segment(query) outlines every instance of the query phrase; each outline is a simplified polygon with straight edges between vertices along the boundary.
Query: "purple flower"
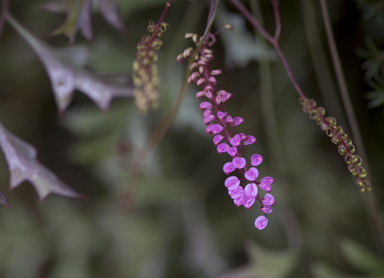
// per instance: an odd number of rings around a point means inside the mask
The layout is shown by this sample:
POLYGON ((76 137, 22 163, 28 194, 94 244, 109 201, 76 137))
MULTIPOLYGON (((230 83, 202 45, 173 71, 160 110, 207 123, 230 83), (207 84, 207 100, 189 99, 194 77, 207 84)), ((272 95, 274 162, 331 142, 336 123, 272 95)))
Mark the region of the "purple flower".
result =
POLYGON ((252 155, 251 159, 251 163, 253 166, 257 166, 261 164, 263 160, 263 157, 262 156, 258 154, 253 154, 255 155, 252 155))
POLYGON ((265 191, 270 192, 272 190, 271 185, 273 182, 274 184, 274 179, 270 177, 264 177, 266 178, 262 178, 260 182, 259 187, 265 191))
POLYGON ((219 119, 220 120, 222 120, 225 116, 226 118, 227 112, 218 111, 217 114, 217 115, 219 119))
POLYGON ((244 192, 243 188, 240 186, 236 188, 237 189, 231 190, 229 192, 229 193, 232 199, 238 199, 238 198, 243 196, 244 192))
POLYGON ((227 116, 225 121, 228 123, 232 125, 233 123, 233 118, 229 115, 227 116))
POLYGON ((252 181, 256 180, 259 174, 259 172, 255 167, 251 167, 245 174, 246 175, 244 175, 247 180, 252 181))
POLYGON ((236 147, 234 146, 232 147, 228 147, 227 151, 229 155, 232 155, 230 156, 235 157, 238 151, 236 147))
MULTIPOLYGON (((221 142, 224 137, 223 135, 219 134, 215 136, 213 140, 214 144, 217 145, 221 142)), ((224 152, 226 152, 225 150, 224 152)))
POLYGON ((264 229, 267 225, 268 223, 268 219, 264 216, 259 216, 255 221, 255 227, 260 230, 264 229))
POLYGON ((241 139, 239 135, 236 135, 230 139, 230 143, 234 146, 239 146, 241 142, 241 139))
POLYGON ((228 174, 236 170, 236 168, 233 164, 232 162, 227 162, 223 167, 223 171, 227 174, 228 174))
POLYGON ((255 201, 255 197, 245 194, 243 196, 243 203, 244 207, 248 209, 251 208, 255 201))
POLYGON ((244 119, 240 117, 237 117, 233 119, 234 121, 233 125, 235 126, 239 125, 244 122, 244 119))
POLYGON ((244 189, 246 194, 251 196, 256 197, 258 193, 258 189, 256 185, 257 184, 251 183, 246 185, 245 189, 244 189))
POLYGON ((244 197, 243 195, 235 199, 233 199, 235 204, 238 206, 239 206, 243 205, 244 197))
MULTIPOLYGON (((207 115, 204 119, 204 123, 207 125, 209 125, 211 121, 215 119, 215 116, 211 114, 207 115)), ((215 132, 214 134, 216 134, 215 132)))
POLYGON ((212 126, 212 132, 213 134, 217 134, 221 132, 224 128, 220 125, 219 124, 215 124, 213 125, 212 126))
POLYGON ((272 213, 272 209, 270 205, 267 205, 263 206, 261 209, 260 207, 260 211, 263 211, 265 213, 272 213))
POLYGON ((250 135, 246 136, 246 137, 244 141, 244 145, 250 145, 256 142, 256 138, 253 136, 250 135))
POLYGON ((225 182, 225 185, 228 189, 229 190, 233 191, 234 190, 239 187, 240 183, 240 180, 235 176, 231 176, 227 178, 225 182))
POLYGON ((245 158, 241 157, 237 157, 233 158, 232 162, 235 168, 236 167, 237 169, 241 169, 245 167, 246 163, 246 162, 245 158))
POLYGON ((271 194, 267 193, 266 193, 262 202, 263 204, 268 205, 270 206, 275 204, 275 200, 273 196, 271 194))
POLYGON ((224 143, 222 143, 218 145, 217 150, 219 154, 227 152, 227 151, 229 148, 228 144, 224 143))

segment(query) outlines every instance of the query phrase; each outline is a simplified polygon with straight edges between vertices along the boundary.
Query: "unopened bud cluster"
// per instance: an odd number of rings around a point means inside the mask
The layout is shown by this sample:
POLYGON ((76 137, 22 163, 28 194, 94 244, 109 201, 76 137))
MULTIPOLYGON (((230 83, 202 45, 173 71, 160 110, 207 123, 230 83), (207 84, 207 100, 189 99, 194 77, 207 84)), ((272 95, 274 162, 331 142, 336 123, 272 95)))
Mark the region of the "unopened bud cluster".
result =
POLYGON ((142 38, 137 47, 136 59, 133 64, 133 72, 132 76, 135 87, 134 91, 136 106, 141 113, 145 113, 150 109, 156 109, 159 105, 159 101, 160 97, 159 92, 157 89, 160 80, 158 76, 158 71, 156 63, 158 58, 157 51, 161 47, 162 41, 157 37, 161 37, 162 33, 166 31, 168 24, 163 22, 157 26, 151 21, 148 26, 148 31, 153 35, 147 35, 142 38))
POLYGON ((348 138, 348 135, 343 132, 343 128, 341 126, 337 126, 336 120, 331 117, 325 117, 326 110, 322 107, 316 107, 316 102, 312 99, 305 98, 307 99, 300 99, 299 101, 302 106, 303 104, 303 111, 309 114, 309 117, 315 121, 321 128, 331 139, 332 143, 338 145, 338 152, 345 157, 345 161, 348 165, 348 168, 352 174, 358 178, 356 183, 361 187, 360 192, 371 191, 371 185, 365 178, 367 174, 365 169, 362 166, 362 160, 360 156, 355 154, 355 148, 353 144, 352 145, 352 140, 348 138))
MULTIPOLYGON (((252 155, 249 162, 242 156, 245 146, 256 143, 256 138, 251 135, 246 135, 236 131, 237 126, 243 123, 243 118, 239 117, 232 117, 227 111, 225 103, 232 97, 232 94, 224 90, 216 90, 217 82, 215 76, 221 74, 222 70, 210 70, 210 61, 214 58, 212 49, 208 49, 215 43, 215 36, 209 34, 207 38, 202 44, 200 49, 197 53, 192 47, 188 48, 176 58, 180 62, 187 60, 195 60, 190 65, 191 74, 188 80, 190 84, 195 84, 203 89, 196 94, 197 99, 201 99, 206 98, 206 101, 201 102, 200 107, 201 111, 203 112, 207 135, 214 135, 213 142, 219 154, 227 153, 230 157, 230 161, 224 164, 223 169, 224 173, 228 175, 236 171, 240 173, 240 178, 235 175, 231 175, 226 179, 224 184, 228 190, 228 194, 232 199, 235 205, 244 207, 250 209, 256 201, 260 204, 260 210, 263 214, 255 219, 255 226, 260 230, 264 229, 268 223, 267 214, 272 213, 272 206, 275 205, 275 198, 269 193, 272 189, 272 185, 275 180, 271 177, 264 177, 258 182, 259 172, 256 167, 262 163, 263 159, 262 155, 256 154, 252 155), (245 187, 241 186, 241 180, 247 183, 245 187), (264 197, 261 197, 261 190, 265 191, 264 197)), ((197 46, 202 38, 195 34, 186 34, 185 38, 191 38, 197 46)))

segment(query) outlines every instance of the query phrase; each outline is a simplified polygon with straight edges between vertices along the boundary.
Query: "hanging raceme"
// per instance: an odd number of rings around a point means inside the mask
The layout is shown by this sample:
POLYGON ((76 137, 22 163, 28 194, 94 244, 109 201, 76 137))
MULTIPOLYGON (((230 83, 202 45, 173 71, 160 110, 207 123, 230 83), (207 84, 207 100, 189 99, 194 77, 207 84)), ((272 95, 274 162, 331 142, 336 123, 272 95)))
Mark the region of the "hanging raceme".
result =
POLYGON ((157 88, 159 84, 160 80, 158 75, 158 71, 156 63, 158 58, 157 52, 162 45, 162 41, 159 39, 166 30, 166 26, 170 25, 164 22, 164 18, 169 8, 172 1, 168 2, 162 15, 157 24, 152 21, 149 22, 147 29, 153 35, 147 35, 143 37, 137 46, 136 59, 133 64, 133 72, 132 76, 135 87, 134 93, 137 109, 144 114, 150 109, 154 110, 158 108, 160 103, 160 95, 157 88))
MULTIPOLYGON (((210 61, 214 59, 213 52, 210 48, 216 41, 215 35, 209 34, 197 54, 192 47, 187 48, 182 54, 178 55, 177 59, 180 63, 184 59, 191 60, 193 57, 195 61, 190 65, 191 74, 188 80, 190 84, 194 83, 204 90, 197 92, 196 97, 201 100, 204 96, 209 101, 204 101, 200 104, 200 108, 204 115, 204 122, 207 135, 214 134, 213 142, 217 147, 218 154, 227 153, 231 156, 232 160, 223 165, 223 172, 228 175, 237 170, 241 175, 241 179, 234 175, 227 178, 224 182, 229 194, 237 206, 243 205, 245 208, 250 209, 257 199, 260 204, 260 210, 265 214, 256 218, 255 225, 260 231, 268 225, 267 213, 272 213, 272 207, 275 203, 274 197, 268 193, 262 198, 259 194, 258 188, 268 192, 272 190, 271 185, 275 180, 271 177, 264 177, 258 182, 259 172, 256 167, 262 163, 263 159, 262 155, 256 154, 252 155, 249 164, 242 155, 246 145, 250 145, 256 142, 256 137, 236 132, 236 127, 244 122, 243 118, 239 117, 233 117, 228 114, 225 102, 232 98, 232 94, 224 90, 220 90, 216 89, 217 82, 214 76, 222 73, 222 70, 214 70, 210 71, 210 61), (240 185, 242 180, 247 182, 244 188, 240 185)), ((184 38, 192 38, 193 42, 198 45, 202 38, 195 34, 188 33, 184 38)))

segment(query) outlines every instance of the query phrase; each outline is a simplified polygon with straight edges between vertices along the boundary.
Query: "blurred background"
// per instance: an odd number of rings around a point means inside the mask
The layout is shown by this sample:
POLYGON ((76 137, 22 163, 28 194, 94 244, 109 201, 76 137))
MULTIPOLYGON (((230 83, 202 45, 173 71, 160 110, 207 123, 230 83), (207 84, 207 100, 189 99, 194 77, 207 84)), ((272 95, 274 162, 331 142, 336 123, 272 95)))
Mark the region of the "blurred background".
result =
MULTIPOLYGON (((6 23, 0 41, 0 121, 10 132, 37 147, 39 160, 72 188, 86 196, 86 200, 51 195, 41 203, 31 184, 26 182, 9 193, 9 170, 3 154, 0 159, 0 189, 7 197, 12 209, 0 206, 0 278, 49 277, 55 278, 112 277, 154 278, 171 277, 263 278, 294 277, 384 277, 384 243, 378 228, 383 209, 384 127, 383 115, 384 91, 384 51, 384 1, 355 0, 326 1, 349 91, 363 139, 368 161, 364 161, 373 190, 362 195, 336 147, 319 127, 303 113, 299 98, 271 47, 264 51, 263 41, 255 37, 255 31, 240 16, 230 1, 222 1, 213 30, 227 24, 235 25, 235 30, 222 32, 213 48, 215 52, 211 69, 223 69, 223 74, 218 77, 218 88, 231 92, 234 97, 227 102, 228 113, 246 119, 237 131, 256 136, 257 143, 246 148, 246 158, 257 152, 265 158, 259 168, 260 175, 275 177, 272 194, 277 198, 267 228, 261 231, 255 229, 254 220, 261 214, 256 205, 250 211, 234 205, 224 186, 226 176, 221 170, 228 157, 218 155, 211 136, 206 135, 195 86, 189 86, 174 122, 148 158, 141 179, 132 174, 138 152, 175 102, 181 87, 186 65, 177 63, 176 56, 193 43, 184 39, 185 32, 204 33, 209 6, 208 1, 198 0, 194 2, 179 0, 173 3, 164 21, 170 24, 162 37, 163 45, 159 52, 158 68, 160 77, 161 107, 145 115, 138 113, 133 98, 116 98, 104 113, 86 96, 77 90, 66 112, 60 115, 56 107, 49 78, 43 65, 24 37, 6 23), (263 53, 267 53, 270 62, 265 62, 263 53), (376 207, 372 210, 372 200, 376 200, 376 207)), ((88 56, 83 67, 100 76, 130 77, 138 41, 146 35, 149 21, 157 22, 165 6, 165 0, 116 0, 126 30, 123 34, 119 32, 105 22, 95 6, 92 10, 93 40, 89 43, 80 33, 72 46, 64 35, 49 36, 65 19, 64 13, 52 13, 41 8, 44 1, 15 0, 10 3, 9 11, 35 37, 53 47, 83 49, 88 56)), ((280 0, 282 31, 280 44, 297 79, 308 97, 313 98, 351 134, 346 118, 327 44, 319 1, 315 0, 280 0)), ((268 0, 253 1, 253 9, 259 5, 267 31, 274 32, 274 16, 268 0)))

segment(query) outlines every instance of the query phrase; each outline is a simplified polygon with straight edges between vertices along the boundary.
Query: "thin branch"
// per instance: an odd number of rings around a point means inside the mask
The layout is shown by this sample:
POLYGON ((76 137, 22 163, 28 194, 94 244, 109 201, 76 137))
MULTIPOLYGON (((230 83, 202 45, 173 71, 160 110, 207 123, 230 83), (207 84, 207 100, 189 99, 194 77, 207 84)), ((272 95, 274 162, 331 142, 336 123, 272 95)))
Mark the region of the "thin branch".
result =
MULTIPOLYGON (((324 24, 329 47, 336 75, 339 88, 342 98, 343 103, 346 113, 348 122, 350 126, 353 138, 355 142, 357 148, 358 148, 365 163, 368 174, 370 171, 368 161, 366 154, 360 130, 354 110, 350 98, 343 71, 337 49, 330 21, 326 3, 325 0, 320 0, 321 7, 324 24)), ((384 222, 382 214, 378 209, 376 197, 369 193, 368 202, 368 210, 374 219, 377 226, 379 235, 384 247, 384 222)))
POLYGON ((231 1, 244 16, 262 35, 266 39, 271 43, 273 43, 274 39, 260 24, 253 16, 248 10, 240 1, 236 0, 231 0, 231 1))
POLYGON ((276 0, 271 0, 271 1, 273 8, 275 17, 276 27, 274 38, 275 41, 278 41, 280 37, 281 29, 281 24, 280 15, 278 7, 278 1, 276 0))
MULTIPOLYGON (((144 146, 138 151, 137 158, 136 162, 133 169, 133 175, 134 175, 132 184, 136 184, 139 180, 144 170, 144 167, 147 159, 154 149, 162 139, 166 133, 174 119, 180 107, 186 91, 188 86, 188 78, 191 73, 190 66, 194 61, 195 54, 200 50, 206 39, 209 33, 214 21, 220 0, 211 0, 216 4, 210 7, 214 9, 213 10, 212 15, 209 21, 209 23, 201 40, 199 44, 196 48, 192 57, 187 66, 187 69, 184 76, 182 86, 179 92, 178 97, 175 103, 156 129, 152 133, 144 146)), ((124 201, 124 205, 127 205, 127 201, 131 194, 127 193, 124 201)))

